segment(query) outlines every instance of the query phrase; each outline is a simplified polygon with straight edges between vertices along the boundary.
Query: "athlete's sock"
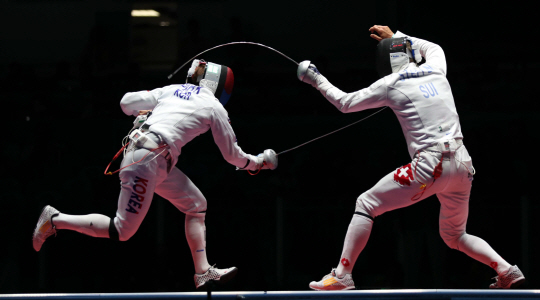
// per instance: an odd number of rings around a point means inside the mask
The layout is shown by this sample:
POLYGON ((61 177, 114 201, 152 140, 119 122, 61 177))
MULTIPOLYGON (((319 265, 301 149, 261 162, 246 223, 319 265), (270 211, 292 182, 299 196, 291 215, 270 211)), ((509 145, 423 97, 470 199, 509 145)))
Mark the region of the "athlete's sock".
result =
POLYGON ((210 266, 207 260, 206 251, 206 239, 205 216, 198 217, 186 215, 185 224, 185 230, 186 238, 190 248, 192 255, 194 263, 195 269, 195 273, 200 274, 205 273, 210 267, 210 266))
POLYGON ((347 274, 351 273, 357 258, 366 245, 370 235, 373 223, 374 221, 363 216, 355 214, 352 219, 347 232, 345 239, 343 251, 335 274, 340 278, 347 274))
POLYGON ((507 262, 497 253, 493 249, 489 244, 482 239, 478 237, 465 233, 459 238, 458 243, 458 250, 459 250, 476 260, 481 262, 491 267, 500 275, 505 274, 511 266, 508 262, 507 262))
POLYGON ((99 214, 79 215, 71 215, 59 213, 59 215, 52 218, 52 222, 57 229, 64 229, 76 231, 94 237, 109 238, 109 230, 110 218, 104 215, 99 214))

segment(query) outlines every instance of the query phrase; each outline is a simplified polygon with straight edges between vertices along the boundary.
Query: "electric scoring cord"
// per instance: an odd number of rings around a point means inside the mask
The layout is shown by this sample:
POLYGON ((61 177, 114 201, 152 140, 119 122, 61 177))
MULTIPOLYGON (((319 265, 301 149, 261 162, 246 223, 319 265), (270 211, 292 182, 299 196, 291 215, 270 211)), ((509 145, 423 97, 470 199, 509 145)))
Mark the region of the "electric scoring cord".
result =
POLYGON ((387 108, 388 107, 383 107, 383 108, 364 118, 360 120, 354 122, 339 129, 333 131, 324 135, 318 137, 302 144, 292 148, 282 151, 277 154, 278 156, 290 151, 291 151, 305 145, 324 137, 342 130, 355 124, 365 120, 387 108))
POLYGON ((237 44, 247 44, 260 46, 271 50, 276 52, 289 60, 293 62, 297 65, 299 65, 299 63, 298 63, 286 55, 279 51, 263 44, 251 42, 243 41, 239 41, 241 42, 232 42, 219 45, 216 46, 208 49, 200 53, 193 57, 174 71, 173 73, 168 76, 168 79, 170 79, 187 64, 196 58, 200 55, 214 49, 219 48, 225 46, 237 44))
MULTIPOLYGON (((120 154, 124 149, 125 146, 121 149, 119 151, 113 158, 107 167, 104 173, 106 175, 112 175, 130 166, 138 163, 144 160, 149 154, 154 152, 155 151, 166 147, 168 145, 162 145, 164 146, 160 146, 157 148, 152 149, 147 153, 139 160, 123 167, 113 172, 108 172, 108 170, 111 164, 117 159, 120 154)), ((128 144, 126 146, 130 144, 128 142, 128 144)), ((152 160, 156 158, 154 156, 154 158, 152 160)), ((164 151, 163 149, 162 152, 164 151)))
POLYGON ((129 136, 133 130, 132 128, 128 133, 128 135, 123 138, 122 142, 123 154, 125 157, 127 150, 126 146, 129 142, 129 136))
MULTIPOLYGON (((280 155, 287 152, 291 151, 319 139, 339 131, 351 126, 364 120, 378 113, 387 108, 388 107, 383 107, 383 108, 368 116, 360 120, 354 122, 339 129, 333 131, 324 135, 311 140, 307 142, 297 146, 281 152, 275 155, 280 155)), ((266 164, 265 160, 263 162, 259 168, 257 169, 255 173, 253 173, 249 170, 246 171, 251 175, 257 175, 260 171, 266 164)))

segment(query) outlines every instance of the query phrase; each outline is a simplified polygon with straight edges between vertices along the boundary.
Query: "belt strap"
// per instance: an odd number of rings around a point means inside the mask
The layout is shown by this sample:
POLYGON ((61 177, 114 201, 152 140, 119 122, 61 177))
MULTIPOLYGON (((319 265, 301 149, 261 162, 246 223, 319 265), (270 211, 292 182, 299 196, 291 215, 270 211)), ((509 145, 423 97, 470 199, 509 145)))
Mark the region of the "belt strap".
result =
POLYGON ((167 159, 168 159, 171 157, 169 149, 171 148, 163 141, 163 140, 160 135, 157 134, 153 132, 149 132, 147 135, 148 138, 158 145, 158 147, 165 146, 167 146, 161 152, 160 150, 160 155, 167 159))
POLYGON ((140 130, 136 129, 131 133, 129 137, 133 144, 137 148, 142 148, 150 150, 153 150, 160 147, 164 148, 159 154, 169 160, 170 156, 169 147, 158 134, 151 132, 146 133, 140 130))
POLYGON ((147 135, 149 139, 151 139, 160 147, 165 145, 166 146, 164 150, 160 151, 160 155, 167 159, 168 159, 171 157, 170 152, 170 148, 163 140, 160 135, 157 134, 153 132, 149 132, 147 135))
POLYGON ((463 141, 459 138, 460 139, 453 139, 443 140, 435 143, 431 146, 424 149, 425 150, 443 153, 455 152, 459 147, 463 145, 463 141))

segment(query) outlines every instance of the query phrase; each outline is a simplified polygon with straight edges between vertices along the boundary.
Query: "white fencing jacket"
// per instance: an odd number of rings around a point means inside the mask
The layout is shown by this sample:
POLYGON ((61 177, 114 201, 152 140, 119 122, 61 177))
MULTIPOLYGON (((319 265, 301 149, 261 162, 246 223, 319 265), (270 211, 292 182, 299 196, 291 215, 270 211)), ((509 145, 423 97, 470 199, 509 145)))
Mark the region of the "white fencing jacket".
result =
POLYGON ((209 89, 189 84, 176 84, 148 91, 133 92, 125 94, 120 103, 123 112, 128 115, 137 116, 140 110, 152 110, 152 114, 145 123, 149 126, 149 131, 159 134, 170 147, 173 159, 172 164, 176 164, 182 148, 195 137, 211 129, 215 143, 217 144, 225 160, 236 167, 252 170, 256 170, 260 164, 262 159, 245 153, 239 147, 226 110, 209 89))
MULTIPOLYGON (((411 63, 404 69, 398 73, 393 73, 380 79, 367 88, 351 93, 346 93, 337 88, 324 78, 318 81, 317 89, 335 106, 341 111, 345 113, 386 106, 390 107, 396 115, 401 125, 407 144, 411 159, 417 151, 427 148, 435 143, 454 138, 463 138, 458 116, 450 86, 446 77, 446 62, 444 52, 439 45, 420 39, 408 36, 427 62, 418 67, 415 63, 411 63)), ((398 31, 393 37, 402 37, 406 35, 398 31)))

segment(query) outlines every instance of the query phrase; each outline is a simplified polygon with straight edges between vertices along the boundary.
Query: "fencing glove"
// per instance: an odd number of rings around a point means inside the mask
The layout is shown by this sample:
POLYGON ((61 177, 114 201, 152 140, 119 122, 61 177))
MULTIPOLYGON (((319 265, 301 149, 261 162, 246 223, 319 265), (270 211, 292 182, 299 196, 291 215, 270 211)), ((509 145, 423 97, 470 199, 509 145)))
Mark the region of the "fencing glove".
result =
POLYGON ((297 70, 297 76, 299 80, 309 84, 318 89, 319 85, 324 82, 328 80, 319 72, 315 65, 306 60, 300 63, 297 70))
POLYGON ((260 160, 261 165, 262 164, 264 163, 262 169, 269 169, 273 170, 277 168, 278 164, 278 160, 277 155, 275 151, 271 149, 267 149, 262 153, 257 156, 260 160))

